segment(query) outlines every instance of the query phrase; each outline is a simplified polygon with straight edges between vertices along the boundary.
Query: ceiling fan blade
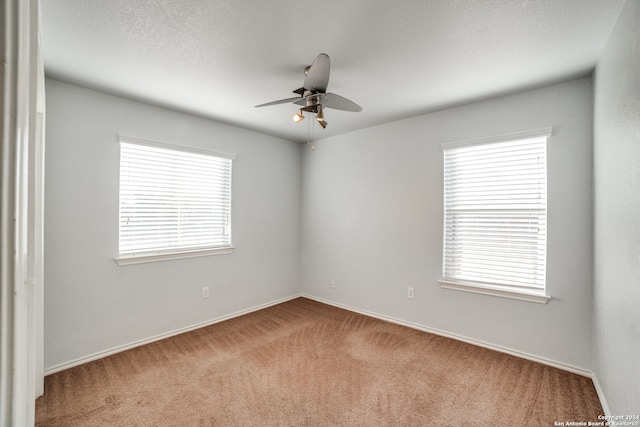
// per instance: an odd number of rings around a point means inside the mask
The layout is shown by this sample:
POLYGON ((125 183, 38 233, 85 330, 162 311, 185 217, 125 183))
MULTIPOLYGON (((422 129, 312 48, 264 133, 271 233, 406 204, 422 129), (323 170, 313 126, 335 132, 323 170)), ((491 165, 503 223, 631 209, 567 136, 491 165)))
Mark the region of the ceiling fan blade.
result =
POLYGON ((300 97, 295 97, 291 98, 283 99, 266 103, 254 106, 256 107, 254 108, 269 106, 274 105, 287 103, 291 103, 297 101, 301 99, 300 97))
POLYGON ((329 80, 330 70, 330 60, 328 55, 321 53, 314 61, 308 69, 304 82, 304 88, 315 92, 326 92, 329 80))
POLYGON ((331 108, 341 110, 354 112, 358 112, 362 111, 362 107, 350 100, 339 95, 332 93, 328 93, 324 95, 324 99, 322 103, 325 108, 331 108))

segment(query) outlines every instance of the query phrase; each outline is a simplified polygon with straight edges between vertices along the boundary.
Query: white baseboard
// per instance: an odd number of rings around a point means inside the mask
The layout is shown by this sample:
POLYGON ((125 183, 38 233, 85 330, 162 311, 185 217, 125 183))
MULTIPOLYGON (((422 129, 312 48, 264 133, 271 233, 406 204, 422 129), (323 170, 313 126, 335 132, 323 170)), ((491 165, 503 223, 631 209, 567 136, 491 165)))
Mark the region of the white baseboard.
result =
POLYGON ((590 378, 594 377, 593 373, 587 370, 556 361, 489 343, 433 328, 384 315, 348 306, 311 295, 303 293, 300 296, 340 308, 393 323, 422 331, 468 343, 474 345, 507 354, 560 369, 590 378))
POLYGON ((186 327, 102 351, 48 368, 44 372, 45 376, 77 366, 137 347, 177 335, 247 314, 298 298, 303 297, 350 311, 425 332, 453 339, 511 355, 591 378, 604 411, 604 415, 611 415, 605 396, 595 373, 576 367, 534 355, 473 339, 456 334, 432 328, 372 312, 352 307, 304 293, 300 293, 266 303, 186 327))
POLYGON ((203 322, 109 349, 86 356, 45 369, 44 376, 77 366, 137 347, 217 323, 247 314, 297 298, 303 297, 340 308, 425 332, 453 339, 511 355, 557 368, 583 376, 592 378, 606 415, 608 412, 602 391, 596 377, 593 372, 559 362, 522 352, 473 339, 463 336, 384 315, 348 306, 308 294, 297 294, 239 311, 203 322))
POLYGON ((203 322, 151 337, 120 346, 105 350, 48 368, 44 372, 45 376, 109 356, 124 351, 177 335, 204 327, 240 316, 276 305, 303 296, 300 294, 295 294, 290 296, 263 304, 239 311, 203 322))
POLYGON ((605 397, 604 391, 601 386, 598 380, 596 373, 594 372, 592 375, 592 380, 602 407, 603 409, 604 415, 609 416, 613 415, 609 409, 609 407, 607 401, 605 397))

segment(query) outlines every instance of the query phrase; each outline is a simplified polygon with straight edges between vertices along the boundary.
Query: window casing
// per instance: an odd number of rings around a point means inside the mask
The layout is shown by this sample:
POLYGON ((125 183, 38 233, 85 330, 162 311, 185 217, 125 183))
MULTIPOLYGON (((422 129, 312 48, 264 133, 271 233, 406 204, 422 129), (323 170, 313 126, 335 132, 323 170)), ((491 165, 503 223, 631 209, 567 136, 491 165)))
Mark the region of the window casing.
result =
POLYGON ((442 144, 444 159, 444 222, 442 287, 545 303, 549 298, 546 294, 547 196, 546 151, 547 139, 551 134, 551 128, 477 140, 442 144))
POLYGON ((119 255, 115 260, 120 264, 146 262, 230 252, 232 248, 231 239, 231 201, 232 155, 174 146, 121 136, 120 143, 119 255))

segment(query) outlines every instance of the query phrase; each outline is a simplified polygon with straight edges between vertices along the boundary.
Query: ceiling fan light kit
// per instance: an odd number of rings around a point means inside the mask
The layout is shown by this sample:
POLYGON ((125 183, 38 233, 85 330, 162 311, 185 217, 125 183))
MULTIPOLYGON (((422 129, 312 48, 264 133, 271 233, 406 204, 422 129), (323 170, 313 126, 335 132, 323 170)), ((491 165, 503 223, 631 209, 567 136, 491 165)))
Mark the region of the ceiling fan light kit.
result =
POLYGON ((358 112, 362 111, 362 107, 350 100, 339 95, 331 93, 327 93, 330 71, 330 60, 328 54, 320 53, 310 66, 305 67, 304 72, 305 77, 303 86, 293 91, 299 97, 288 98, 254 106, 255 108, 286 103, 292 103, 302 106, 297 113, 293 115, 293 121, 297 123, 304 119, 303 112, 308 112, 315 115, 316 120, 323 129, 327 126, 324 116, 324 108, 331 108, 345 111, 358 112))
POLYGON ((303 120, 304 120, 305 116, 302 113, 302 109, 299 113, 295 113, 292 118, 294 122, 298 123, 299 122, 303 120))

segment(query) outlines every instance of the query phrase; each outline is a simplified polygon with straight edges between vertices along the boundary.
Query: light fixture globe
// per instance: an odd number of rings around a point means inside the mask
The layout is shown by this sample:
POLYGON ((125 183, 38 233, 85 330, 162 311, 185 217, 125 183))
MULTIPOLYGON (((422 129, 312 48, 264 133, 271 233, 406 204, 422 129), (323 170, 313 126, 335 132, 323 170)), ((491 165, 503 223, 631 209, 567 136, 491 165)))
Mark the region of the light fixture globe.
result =
POLYGON ((292 116, 292 120, 297 123, 301 121, 305 118, 302 113, 302 111, 299 112, 301 113, 297 113, 292 116))
POLYGON ((326 128, 327 124, 327 123, 324 119, 324 115, 323 111, 322 104, 318 104, 317 106, 317 110, 316 119, 317 121, 323 129, 326 128))

